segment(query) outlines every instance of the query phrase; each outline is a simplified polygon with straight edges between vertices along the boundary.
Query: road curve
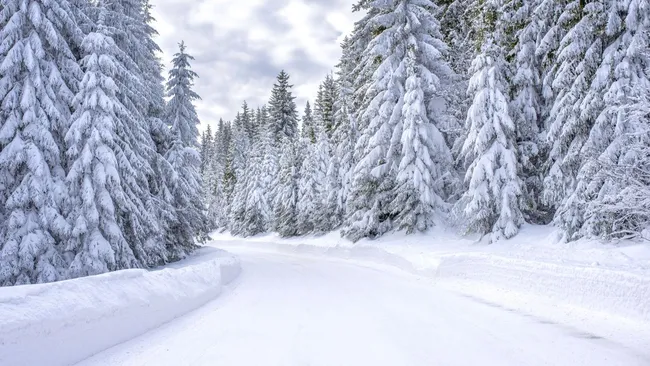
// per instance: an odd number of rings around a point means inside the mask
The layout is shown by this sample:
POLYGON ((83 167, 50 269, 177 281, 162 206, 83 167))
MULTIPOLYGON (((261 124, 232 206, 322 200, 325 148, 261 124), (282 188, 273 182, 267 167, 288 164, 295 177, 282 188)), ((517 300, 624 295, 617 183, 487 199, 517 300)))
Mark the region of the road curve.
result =
POLYGON ((649 359, 620 344, 499 308, 448 292, 414 276, 340 261, 260 252, 247 249, 235 249, 242 260, 243 272, 236 285, 220 298, 198 310, 133 340, 112 348, 82 362, 77 366, 145 366, 215 365, 234 366, 381 366, 476 365, 517 366, 566 365, 649 366, 649 359))

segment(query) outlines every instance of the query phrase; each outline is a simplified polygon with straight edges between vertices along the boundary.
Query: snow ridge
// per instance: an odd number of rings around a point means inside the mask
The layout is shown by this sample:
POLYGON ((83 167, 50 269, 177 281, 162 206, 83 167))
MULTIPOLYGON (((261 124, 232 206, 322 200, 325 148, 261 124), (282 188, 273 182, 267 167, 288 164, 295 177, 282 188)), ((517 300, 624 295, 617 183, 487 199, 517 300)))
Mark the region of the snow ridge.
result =
POLYGON ((219 296, 224 286, 232 282, 240 273, 240 262, 233 256, 215 248, 204 248, 188 259, 159 270, 129 270, 48 284, 0 288, 0 365, 67 365, 78 362, 99 352, 140 335, 199 307, 219 296), (84 349, 78 349, 76 340, 83 340, 84 349))

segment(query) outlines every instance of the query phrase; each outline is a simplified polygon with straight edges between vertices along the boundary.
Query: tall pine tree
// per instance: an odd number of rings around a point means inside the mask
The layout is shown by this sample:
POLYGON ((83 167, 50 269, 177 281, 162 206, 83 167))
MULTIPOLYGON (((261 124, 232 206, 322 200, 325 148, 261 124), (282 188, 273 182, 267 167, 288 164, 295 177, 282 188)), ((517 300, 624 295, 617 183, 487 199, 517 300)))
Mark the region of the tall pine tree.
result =
POLYGON ((504 48, 499 42, 503 29, 503 19, 499 18, 501 3, 498 0, 483 4, 479 26, 484 37, 480 52, 472 63, 472 75, 468 92, 473 96, 473 101, 467 115, 466 126, 468 133, 462 149, 462 157, 467 166, 466 181, 469 187, 459 202, 468 223, 469 230, 481 234, 491 234, 491 241, 510 238, 516 235, 523 222, 523 218, 520 207, 520 200, 522 185, 519 174, 515 129, 510 113, 506 79, 507 66, 504 56, 504 48))
POLYGON ((368 22, 375 23, 381 22, 382 26, 374 31, 374 36, 363 53, 362 65, 376 64, 376 69, 366 87, 358 87, 374 97, 361 113, 361 119, 368 123, 357 146, 359 160, 355 168, 351 194, 348 202, 349 214, 346 235, 353 240, 366 236, 372 237, 383 234, 395 226, 408 231, 427 229, 436 215, 443 211, 452 160, 451 152, 437 126, 435 113, 426 99, 440 98, 439 87, 452 73, 443 58, 446 48, 439 30, 439 24, 435 18, 435 4, 427 1, 415 2, 394 0, 384 4, 372 3, 367 4, 370 14, 376 14, 368 22))
POLYGON ((179 45, 179 52, 174 55, 167 85, 167 91, 170 98, 167 107, 167 120, 171 127, 171 132, 174 137, 172 145, 168 153, 167 157, 175 171, 172 181, 172 193, 175 199, 174 204, 177 222, 169 228, 176 233, 177 242, 169 243, 172 254, 175 258, 183 257, 195 247, 195 239, 203 239, 207 234, 208 226, 207 219, 204 214, 205 207, 203 202, 200 172, 200 156, 197 150, 198 144, 198 127, 200 123, 193 102, 200 98, 192 89, 194 80, 198 75, 191 68, 190 61, 195 59, 185 52, 187 48, 182 41, 179 45))
POLYGON ((61 254, 61 244, 69 238, 70 229, 63 215, 66 202, 64 147, 64 137, 68 130, 73 98, 82 73, 72 50, 77 46, 65 35, 81 35, 70 3, 66 0, 5 0, 0 15, 0 55, 4 56, 0 65, 0 104, 2 108, 2 125, 0 131, 0 206, 4 216, 0 229, 0 285, 28 284, 54 281, 67 277, 62 270, 67 265, 61 254))
MULTIPOLYGON (((122 174, 133 174, 133 167, 119 157, 125 154, 115 131, 125 128, 123 120, 129 120, 128 111, 117 98, 117 84, 113 81, 118 73, 129 73, 118 59, 123 56, 104 24, 106 12, 100 5, 97 30, 87 35, 81 45, 85 56, 81 63, 86 72, 75 100, 75 111, 70 129, 66 136, 67 155, 71 160, 71 167, 67 177, 72 208, 68 215, 72 230, 70 239, 65 247, 65 252, 74 258, 70 266, 70 277, 76 277, 98 274, 110 271, 140 266, 120 227, 121 213, 145 209, 138 202, 128 199, 122 187, 122 174)), ((131 77, 127 74, 121 77, 131 77)))
POLYGON ((293 85, 289 84, 289 76, 284 70, 278 75, 276 84, 273 87, 270 100, 268 105, 270 118, 270 122, 274 127, 275 142, 278 143, 287 139, 294 140, 298 135, 298 120, 295 99, 291 90, 293 85))

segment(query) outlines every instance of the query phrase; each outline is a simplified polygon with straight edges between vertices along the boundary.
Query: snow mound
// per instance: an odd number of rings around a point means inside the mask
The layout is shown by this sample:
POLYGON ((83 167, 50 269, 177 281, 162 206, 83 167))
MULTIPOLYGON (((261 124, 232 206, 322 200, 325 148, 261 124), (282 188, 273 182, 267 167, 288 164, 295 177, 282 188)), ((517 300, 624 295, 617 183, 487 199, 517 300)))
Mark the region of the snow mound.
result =
POLYGON ((228 253, 214 248, 203 248, 190 258, 158 270, 128 270, 49 284, 0 288, 0 365, 68 365, 82 360, 108 348, 131 339, 197 308, 214 299, 222 292, 223 286, 233 281, 241 271, 239 260, 228 253), (83 349, 78 348, 83 343, 83 349))
POLYGON ((475 289, 483 287, 481 292, 488 291, 485 287, 490 287, 494 290, 505 290, 525 294, 532 294, 543 297, 547 300, 631 319, 650 322, 650 276, 645 276, 630 272, 613 270, 604 268, 553 263, 498 256, 490 253, 464 253, 456 255, 446 255, 441 257, 435 273, 436 279, 440 281, 457 281, 461 285, 475 289))

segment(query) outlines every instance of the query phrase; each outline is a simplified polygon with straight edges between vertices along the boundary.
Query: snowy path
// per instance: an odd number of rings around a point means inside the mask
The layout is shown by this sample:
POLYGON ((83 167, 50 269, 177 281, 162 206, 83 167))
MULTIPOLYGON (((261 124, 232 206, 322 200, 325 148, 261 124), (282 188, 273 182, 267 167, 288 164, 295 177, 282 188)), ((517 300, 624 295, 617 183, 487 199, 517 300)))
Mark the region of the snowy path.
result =
POLYGON ((82 362, 77 366, 124 365, 174 365, 228 365, 365 366, 490 365, 509 366, 549 365, 630 366, 650 364, 650 350, 644 355, 616 342, 470 299, 439 289, 426 280, 400 272, 366 267, 341 261, 267 253, 250 250, 227 248, 241 256, 243 272, 235 287, 221 298, 186 316, 133 340, 108 350, 82 362))

